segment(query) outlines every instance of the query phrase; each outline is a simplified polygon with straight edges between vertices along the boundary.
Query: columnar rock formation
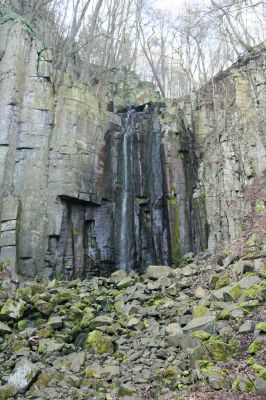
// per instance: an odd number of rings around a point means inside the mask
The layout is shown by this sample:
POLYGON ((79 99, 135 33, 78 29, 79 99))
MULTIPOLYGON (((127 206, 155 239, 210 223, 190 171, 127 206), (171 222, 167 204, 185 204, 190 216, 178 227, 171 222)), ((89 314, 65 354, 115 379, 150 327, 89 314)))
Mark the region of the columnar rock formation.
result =
MULTIPOLYGON (((116 114, 107 111, 107 105, 96 98, 83 86, 66 76, 61 86, 55 89, 52 80, 53 61, 51 52, 33 39, 21 23, 1 25, 0 62, 0 116, 1 260, 19 273, 28 276, 40 275, 47 278, 55 276, 67 278, 84 277, 97 274, 108 274, 120 266, 126 269, 135 268, 141 271, 150 263, 167 264, 178 261, 179 257, 190 250, 197 251, 208 248, 212 250, 223 241, 228 242, 237 237, 241 224, 240 208, 244 205, 241 190, 244 185, 263 175, 266 167, 265 130, 263 121, 265 108, 265 52, 258 53, 234 66, 201 89, 193 99, 183 99, 174 104, 138 105, 133 111, 116 114)), ((119 93, 114 93, 114 99, 119 103, 119 93)))

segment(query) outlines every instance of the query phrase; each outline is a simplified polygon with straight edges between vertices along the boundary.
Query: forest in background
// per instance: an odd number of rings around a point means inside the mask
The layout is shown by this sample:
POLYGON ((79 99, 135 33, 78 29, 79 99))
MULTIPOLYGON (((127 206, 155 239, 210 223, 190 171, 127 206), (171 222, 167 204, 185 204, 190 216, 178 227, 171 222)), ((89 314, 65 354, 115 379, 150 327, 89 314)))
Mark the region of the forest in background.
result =
POLYGON ((136 72, 142 80, 147 80, 154 83, 163 97, 172 98, 184 96, 197 89, 220 72, 226 69, 242 55, 252 53, 254 46, 265 46, 266 2, 258 0, 211 0, 200 4, 192 0, 173 10, 158 8, 156 1, 138 0, 0 0, 0 22, 22 18, 34 35, 42 41, 45 47, 53 49, 55 67, 54 72, 54 82, 59 85, 66 71, 90 87, 97 86, 96 92, 102 93, 102 88, 107 87, 114 72, 120 69, 136 72))

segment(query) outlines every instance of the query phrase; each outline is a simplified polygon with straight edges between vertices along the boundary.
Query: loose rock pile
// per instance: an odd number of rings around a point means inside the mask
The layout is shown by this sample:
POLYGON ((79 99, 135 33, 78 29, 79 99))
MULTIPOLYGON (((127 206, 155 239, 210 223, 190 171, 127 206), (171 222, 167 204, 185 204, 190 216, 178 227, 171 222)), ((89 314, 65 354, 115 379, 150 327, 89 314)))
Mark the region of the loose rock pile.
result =
POLYGON ((225 260, 223 265, 210 266, 205 254, 195 257, 189 253, 184 260, 185 266, 175 269, 165 266, 149 266, 146 275, 138 276, 135 272, 127 276, 124 271, 117 271, 109 278, 94 278, 89 281, 51 282, 46 286, 40 283, 20 284, 17 288, 8 280, 2 281, 0 288, 0 374, 1 380, 0 399, 127 399, 188 399, 191 394, 200 380, 216 390, 225 390, 235 393, 248 393, 251 399, 253 394, 259 399, 266 394, 266 372, 265 357, 266 327, 264 302, 266 295, 266 263, 263 258, 250 261, 240 260, 230 264, 225 260))

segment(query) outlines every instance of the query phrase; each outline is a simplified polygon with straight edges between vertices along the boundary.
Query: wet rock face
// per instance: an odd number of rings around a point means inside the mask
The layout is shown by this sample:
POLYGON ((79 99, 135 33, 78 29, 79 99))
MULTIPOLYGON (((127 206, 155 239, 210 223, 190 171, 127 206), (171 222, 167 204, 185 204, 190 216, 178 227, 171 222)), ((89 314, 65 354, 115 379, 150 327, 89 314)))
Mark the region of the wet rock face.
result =
MULTIPOLYGON (((55 89, 51 83, 52 54, 31 38, 22 25, 18 24, 3 32, 4 37, 9 36, 1 62, 1 107, 3 111, 1 119, 0 171, 1 187, 1 261, 21 274, 29 276, 40 275, 46 278, 58 277, 66 279, 96 275, 108 275, 120 266, 126 270, 134 269, 143 270, 149 263, 166 264, 172 262, 172 242, 179 242, 179 225, 172 226, 176 209, 176 183, 169 185, 165 181, 170 182, 170 171, 165 170, 169 156, 162 147, 171 148, 175 138, 165 135, 161 129, 159 118, 159 109, 147 108, 117 115, 106 111, 106 105, 90 95, 85 87, 66 78, 61 86, 55 89)), ((178 156, 173 152, 172 161, 178 156)))
POLYGON ((128 111, 122 118, 123 124, 122 151, 119 152, 120 156, 118 160, 118 178, 120 185, 118 189, 116 205, 116 214, 117 222, 118 263, 122 269, 129 271, 134 267, 144 270, 147 265, 151 263, 168 264, 171 260, 169 249, 169 223, 166 217, 166 202, 163 178, 163 166, 161 154, 161 131, 159 122, 155 111, 145 112, 137 112, 133 109, 128 111))

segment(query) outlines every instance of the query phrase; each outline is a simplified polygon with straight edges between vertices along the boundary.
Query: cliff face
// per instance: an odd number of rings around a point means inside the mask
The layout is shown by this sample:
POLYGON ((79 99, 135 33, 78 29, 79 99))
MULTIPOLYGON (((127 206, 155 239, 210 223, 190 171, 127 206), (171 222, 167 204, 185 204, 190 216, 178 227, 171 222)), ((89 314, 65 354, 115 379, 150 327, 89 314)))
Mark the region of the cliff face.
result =
POLYGON ((51 80, 52 59, 50 52, 42 49, 29 35, 21 24, 16 24, 0 36, 6 39, 7 45, 2 53, 1 66, 0 100, 1 114, 1 206, 1 260, 17 266, 18 272, 28 275, 39 273, 49 276, 61 270, 62 265, 71 270, 76 270, 70 274, 77 277, 84 267, 83 252, 83 239, 84 221, 93 218, 87 214, 86 205, 99 206, 106 192, 104 176, 105 154, 105 132, 120 130, 120 119, 114 114, 107 114, 105 105, 89 94, 84 88, 65 79, 64 83, 55 94, 51 80), (64 231, 64 243, 62 243, 62 231, 64 231))
POLYGON ((266 80, 266 50, 252 54, 249 59, 243 59, 223 74, 216 77, 213 82, 208 84, 197 93, 197 98, 194 103, 192 113, 185 106, 186 112, 185 121, 188 126, 193 126, 198 139, 198 148, 196 152, 198 160, 198 179, 193 195, 194 214, 205 203, 206 219, 208 230, 208 248, 213 252, 221 242, 227 244, 238 237, 242 229, 243 214, 248 207, 243 194, 243 187, 265 178, 266 166, 266 130, 265 126, 266 92, 265 88, 266 80))
POLYGON ((240 231, 243 200, 241 188, 264 174, 266 160, 264 115, 265 107, 265 52, 232 69, 201 89, 193 101, 184 100, 175 105, 161 105, 140 107, 118 114, 108 112, 106 104, 98 100, 83 86, 65 77, 61 86, 55 90, 51 80, 53 64, 51 52, 32 39, 24 27, 18 24, 1 26, 0 73, 0 161, 1 207, 1 261, 27 276, 39 275, 49 278, 53 276, 71 278, 110 273, 119 266, 125 269, 135 268, 141 271, 150 263, 167 264, 178 261, 180 256, 190 250, 199 251, 208 247, 212 250, 223 241, 228 242, 234 239, 240 231))

